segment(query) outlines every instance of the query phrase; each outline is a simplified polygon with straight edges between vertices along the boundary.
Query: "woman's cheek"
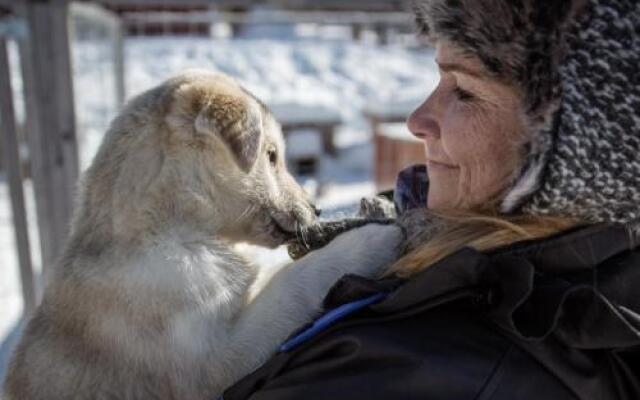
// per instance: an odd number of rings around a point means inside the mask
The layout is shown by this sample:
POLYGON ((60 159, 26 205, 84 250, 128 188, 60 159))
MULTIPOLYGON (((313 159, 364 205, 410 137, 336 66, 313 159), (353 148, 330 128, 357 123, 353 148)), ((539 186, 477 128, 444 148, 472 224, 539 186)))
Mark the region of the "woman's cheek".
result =
POLYGON ((457 110, 458 106, 453 109, 450 113, 450 117, 446 119, 449 122, 443 131, 442 140, 443 146, 452 163, 460 167, 468 167, 472 160, 475 150, 476 135, 474 131, 474 121, 468 110, 457 110))

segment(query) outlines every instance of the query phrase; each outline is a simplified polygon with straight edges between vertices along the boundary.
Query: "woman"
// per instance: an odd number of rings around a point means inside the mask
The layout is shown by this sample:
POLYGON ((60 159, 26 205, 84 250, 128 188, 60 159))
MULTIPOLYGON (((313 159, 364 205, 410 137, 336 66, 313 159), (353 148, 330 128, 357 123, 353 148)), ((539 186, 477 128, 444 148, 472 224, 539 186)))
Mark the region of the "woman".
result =
MULTIPOLYGON (((407 254, 392 265, 385 279, 375 281, 346 276, 329 293, 325 305, 333 311, 291 339, 271 361, 224 393, 224 399, 640 399, 640 237, 640 73, 640 3, 630 0, 553 1, 462 0, 419 0, 416 5, 417 23, 436 46, 441 78, 439 86, 408 120, 410 130, 425 142, 429 184, 427 199, 429 214, 407 254)), ((404 213, 407 226, 416 226, 416 212, 404 213)))

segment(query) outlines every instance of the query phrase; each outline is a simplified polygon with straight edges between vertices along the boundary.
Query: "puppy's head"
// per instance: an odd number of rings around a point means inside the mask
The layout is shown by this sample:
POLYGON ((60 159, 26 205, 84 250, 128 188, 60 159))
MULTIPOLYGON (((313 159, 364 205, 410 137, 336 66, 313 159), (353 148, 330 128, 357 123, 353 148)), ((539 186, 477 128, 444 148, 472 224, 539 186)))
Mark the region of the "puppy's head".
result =
POLYGON ((265 105, 231 79, 223 75, 199 71, 190 71, 168 82, 170 98, 165 120, 169 133, 165 146, 179 156, 171 161, 180 164, 180 172, 189 178, 182 183, 186 186, 178 190, 191 190, 204 202, 209 202, 218 232, 222 236, 235 241, 244 241, 267 246, 277 246, 295 237, 296 228, 315 222, 315 209, 303 191, 286 169, 284 141, 280 127, 265 105))

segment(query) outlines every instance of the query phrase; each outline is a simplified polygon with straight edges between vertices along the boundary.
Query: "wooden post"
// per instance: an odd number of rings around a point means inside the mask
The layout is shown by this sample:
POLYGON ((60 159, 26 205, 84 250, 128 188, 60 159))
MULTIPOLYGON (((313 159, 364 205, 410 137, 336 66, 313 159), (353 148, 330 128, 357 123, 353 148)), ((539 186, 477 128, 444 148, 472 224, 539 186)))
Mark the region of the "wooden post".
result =
POLYGON ((115 84, 116 108, 121 108, 125 100, 125 77, 124 42, 125 29, 124 25, 117 14, 99 5, 90 3, 79 3, 75 2, 69 7, 70 13, 75 17, 81 18, 85 20, 90 20, 107 27, 112 40, 113 64, 114 80, 115 84))
POLYGON ((357 24, 357 23, 351 25, 352 35, 352 39, 357 42, 360 42, 362 38, 362 34, 364 30, 364 28, 362 24, 357 24))
POLYGON ((336 126, 332 125, 330 126, 325 126, 321 128, 322 141, 323 145, 323 150, 328 154, 335 157, 337 154, 337 149, 334 142, 335 132, 336 126))
POLYGON ((389 38, 389 32, 388 27, 383 24, 379 24, 375 27, 375 31, 377 35, 378 39, 378 44, 383 45, 388 45, 390 41, 389 38))
POLYGON ((114 13, 114 44, 113 48, 114 64, 114 73, 116 89, 116 105, 119 111, 124 104, 126 97, 125 74, 124 41, 125 29, 123 24, 114 13))
POLYGON ((68 3, 64 0, 25 0, 16 5, 18 15, 26 19, 27 27, 27 38, 19 43, 22 64, 27 118, 26 125, 30 151, 31 170, 34 183, 43 266, 44 270, 53 263, 61 253, 66 237, 72 211, 74 186, 78 175, 78 161, 68 24, 68 3))
MULTIPOLYGON (((5 165, 5 158, 4 154, 5 150, 4 140, 0 140, 0 174, 1 174, 6 171, 7 167, 5 165)), ((0 75, 0 86, 2 81, 6 80, 6 77, 4 75, 0 75)), ((1 97, 0 98, 0 102, 3 102, 7 100, 1 97)), ((2 46, 6 47, 6 43, 3 42, 2 46)), ((5 129, 2 129, 2 131, 0 131, 0 135, 5 135, 1 132, 5 129)), ((0 40, 5 40, 1 37, 0 35, 0 40)))
POLYGON ((18 142, 16 128, 9 65, 5 38, 0 37, 0 121, 1 125, 3 158, 5 162, 5 167, 8 177, 16 242, 18 254, 24 305, 24 314, 29 316, 35 308, 37 300, 29 240, 21 172, 18 142))

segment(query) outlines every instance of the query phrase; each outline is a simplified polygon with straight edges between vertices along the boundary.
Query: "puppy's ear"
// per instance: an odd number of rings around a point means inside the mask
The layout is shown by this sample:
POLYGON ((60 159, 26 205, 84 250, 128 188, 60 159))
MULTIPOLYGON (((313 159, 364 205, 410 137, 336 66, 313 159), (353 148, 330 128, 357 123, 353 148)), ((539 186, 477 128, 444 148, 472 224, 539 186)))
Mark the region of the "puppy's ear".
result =
POLYGON ((259 106, 254 102, 240 97, 220 95, 212 98, 203 105, 195 120, 195 129, 198 134, 214 135, 221 139, 229 148, 241 169, 246 172, 250 172, 258 158, 262 140, 262 115, 259 106))

